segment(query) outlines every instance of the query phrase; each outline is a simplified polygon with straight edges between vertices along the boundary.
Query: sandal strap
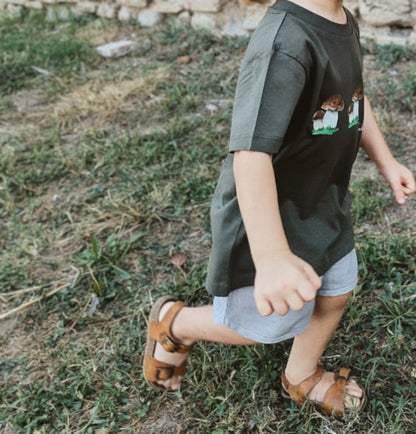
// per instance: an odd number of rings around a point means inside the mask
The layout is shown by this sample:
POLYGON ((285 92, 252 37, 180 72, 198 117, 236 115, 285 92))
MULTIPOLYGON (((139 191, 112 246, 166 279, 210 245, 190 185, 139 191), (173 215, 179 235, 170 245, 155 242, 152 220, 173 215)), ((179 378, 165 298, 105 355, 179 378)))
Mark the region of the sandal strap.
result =
POLYGON ((180 343, 177 339, 173 337, 171 330, 171 325, 174 319, 178 313, 186 304, 180 301, 176 301, 169 309, 164 316, 160 322, 151 321, 149 327, 149 336, 156 341, 162 346, 165 351, 173 353, 186 353, 190 351, 191 347, 180 343))
POLYGON ((176 366, 159 361, 155 359, 151 356, 147 354, 146 356, 145 369, 145 377, 147 381, 157 383, 155 382, 167 380, 175 376, 184 376, 186 369, 186 360, 180 366, 176 366))
POLYGON ((321 364, 319 364, 317 370, 309 377, 297 385, 293 385, 288 381, 284 372, 282 374, 282 383, 283 387, 289 394, 291 398, 296 404, 296 405, 301 406, 307 399, 308 394, 312 389, 320 380, 324 372, 324 370, 321 364))
POLYGON ((335 382, 328 390, 324 398, 322 405, 323 410, 328 414, 336 413, 334 414, 340 417, 344 415, 344 411, 345 389, 346 385, 351 381, 352 377, 350 377, 350 369, 345 368, 341 368, 335 376, 335 382))

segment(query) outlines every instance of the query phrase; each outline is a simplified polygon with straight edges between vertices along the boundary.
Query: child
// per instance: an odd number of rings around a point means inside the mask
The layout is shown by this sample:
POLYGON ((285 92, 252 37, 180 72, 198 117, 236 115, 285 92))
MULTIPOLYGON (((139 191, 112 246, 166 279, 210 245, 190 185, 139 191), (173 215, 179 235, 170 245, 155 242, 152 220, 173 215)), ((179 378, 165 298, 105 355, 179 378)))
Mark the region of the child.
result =
POLYGON ((225 162, 213 200, 211 212, 213 243, 206 288, 215 296, 213 306, 190 308, 171 297, 160 298, 151 311, 144 366, 147 383, 177 390, 185 371, 185 361, 193 343, 201 339, 237 345, 278 342, 294 337, 293 346, 282 379, 282 394, 300 405, 307 399, 320 404, 326 413, 341 416, 350 408, 362 409, 366 399, 364 391, 343 367, 338 374, 324 371, 319 361, 339 322, 348 299, 356 284, 357 265, 353 242, 348 185, 352 165, 360 145, 374 162, 393 190, 397 203, 404 204, 406 196, 416 191, 412 173, 393 158, 377 125, 369 103, 363 92, 362 63, 357 24, 352 16, 342 5, 342 0, 282 0, 271 7, 252 37, 245 56, 237 87, 230 140, 230 152, 225 162))

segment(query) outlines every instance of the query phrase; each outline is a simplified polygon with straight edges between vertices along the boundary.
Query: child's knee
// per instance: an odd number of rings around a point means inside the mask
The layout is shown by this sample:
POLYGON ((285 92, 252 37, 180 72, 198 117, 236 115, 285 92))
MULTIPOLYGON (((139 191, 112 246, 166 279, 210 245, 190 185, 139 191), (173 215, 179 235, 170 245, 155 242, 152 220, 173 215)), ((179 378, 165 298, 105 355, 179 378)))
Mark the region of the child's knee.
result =
POLYGON ((327 296, 317 296, 316 301, 315 311, 320 311, 323 313, 329 311, 344 310, 347 303, 352 293, 353 292, 349 292, 349 293, 331 297, 327 296))

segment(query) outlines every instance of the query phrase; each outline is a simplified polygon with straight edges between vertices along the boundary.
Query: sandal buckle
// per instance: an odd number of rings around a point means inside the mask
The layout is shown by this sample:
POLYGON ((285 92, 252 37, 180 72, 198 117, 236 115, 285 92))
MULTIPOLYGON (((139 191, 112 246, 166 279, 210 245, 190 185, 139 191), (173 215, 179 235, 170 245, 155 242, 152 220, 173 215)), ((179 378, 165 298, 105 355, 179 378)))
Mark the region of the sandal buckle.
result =
POLYGON ((170 336, 166 334, 163 334, 162 339, 161 337, 160 343, 164 349, 168 352, 174 353, 179 351, 181 347, 182 346, 178 343, 172 340, 170 336))
POLYGON ((174 374, 174 367, 172 366, 170 367, 157 367, 155 376, 157 381, 161 381, 170 379, 174 374))

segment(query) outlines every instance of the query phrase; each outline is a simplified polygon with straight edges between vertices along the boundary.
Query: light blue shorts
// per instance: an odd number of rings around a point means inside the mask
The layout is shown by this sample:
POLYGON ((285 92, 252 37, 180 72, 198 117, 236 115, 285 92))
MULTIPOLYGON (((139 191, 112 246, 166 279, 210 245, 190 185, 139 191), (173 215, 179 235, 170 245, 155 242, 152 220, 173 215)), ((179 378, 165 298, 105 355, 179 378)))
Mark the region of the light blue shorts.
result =
MULTIPOLYGON (((314 308, 315 300, 304 304, 303 308, 297 312, 290 310, 285 316, 280 316, 274 313, 266 317, 262 316, 257 310, 254 298, 254 286, 234 290, 226 297, 214 297, 214 323, 227 326, 242 336, 260 343, 275 343, 292 338, 304 332, 309 325, 314 308)), ((356 287, 358 270, 356 252, 353 250, 338 261, 321 277, 322 285, 317 294, 321 296, 339 296, 350 292, 356 287)))

